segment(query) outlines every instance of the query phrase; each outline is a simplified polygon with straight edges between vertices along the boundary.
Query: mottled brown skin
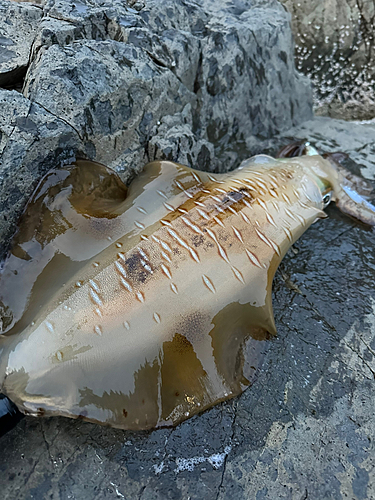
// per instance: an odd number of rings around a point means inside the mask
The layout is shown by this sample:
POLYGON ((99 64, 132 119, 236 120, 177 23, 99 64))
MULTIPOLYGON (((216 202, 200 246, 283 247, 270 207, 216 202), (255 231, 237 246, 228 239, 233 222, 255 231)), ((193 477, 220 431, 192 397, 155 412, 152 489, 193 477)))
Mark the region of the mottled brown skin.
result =
POLYGON ((35 415, 61 415, 93 421, 125 429, 142 429, 175 424, 219 402, 239 394, 250 384, 261 361, 267 338, 275 332, 271 300, 271 287, 275 270, 291 244, 318 218, 324 216, 321 184, 329 185, 334 174, 329 162, 317 156, 291 159, 286 164, 261 155, 245 163, 233 173, 212 176, 171 162, 154 162, 126 189, 112 171, 92 162, 79 161, 76 165, 51 173, 42 181, 27 207, 11 252, 5 263, 0 282, 0 313, 3 335, 0 339, 0 388, 23 412, 35 415))

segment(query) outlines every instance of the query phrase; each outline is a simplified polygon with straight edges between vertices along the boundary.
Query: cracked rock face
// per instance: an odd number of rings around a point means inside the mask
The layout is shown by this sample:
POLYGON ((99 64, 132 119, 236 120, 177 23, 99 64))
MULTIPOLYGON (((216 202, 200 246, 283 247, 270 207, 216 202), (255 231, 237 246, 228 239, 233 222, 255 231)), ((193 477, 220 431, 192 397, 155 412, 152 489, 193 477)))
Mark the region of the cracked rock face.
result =
POLYGON ((375 4, 373 0, 281 0, 292 15, 292 24, 296 42, 296 63, 298 69, 311 78, 314 85, 314 107, 317 114, 350 120, 357 119, 365 120, 373 118, 375 113, 374 84, 375 80, 374 37, 375 4))
POLYGON ((0 239, 3 243, 2 256, 15 221, 40 177, 49 169, 69 160, 76 155, 94 159, 115 169, 125 181, 133 177, 149 160, 166 158, 206 170, 224 171, 237 165, 245 157, 250 156, 254 143, 311 117, 312 103, 309 82, 295 71, 289 15, 278 2, 235 0, 221 2, 165 1, 129 2, 115 0, 67 2, 62 0, 49 0, 40 4, 0 0, 0 99, 5 103, 0 110, 1 134, 0 239))

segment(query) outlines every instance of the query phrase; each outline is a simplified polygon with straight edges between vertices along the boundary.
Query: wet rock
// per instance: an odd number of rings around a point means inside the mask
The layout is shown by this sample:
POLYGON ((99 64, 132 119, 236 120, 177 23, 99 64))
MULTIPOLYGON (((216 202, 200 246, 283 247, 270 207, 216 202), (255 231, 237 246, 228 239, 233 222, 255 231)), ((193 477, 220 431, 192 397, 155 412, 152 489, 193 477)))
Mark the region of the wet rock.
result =
POLYGON ((375 124, 366 124, 351 122, 347 122, 343 120, 335 120, 325 117, 317 117, 303 123, 297 127, 289 129, 286 134, 281 134, 277 136, 269 141, 265 141, 257 146, 259 150, 263 149, 275 154, 279 148, 286 144, 292 139, 308 139, 320 152, 326 152, 341 151, 348 154, 355 164, 347 167, 353 169, 353 173, 361 175, 366 178, 373 180, 375 179, 375 146, 374 142, 375 136, 375 124))
POLYGON ((36 182, 54 165, 60 165, 71 160, 78 151, 86 154, 77 132, 69 124, 59 119, 38 105, 30 101, 17 92, 0 89, 0 163, 1 167, 0 188, 1 192, 0 203, 0 258, 2 258, 7 249, 9 238, 15 231, 18 217, 31 194, 36 182))
POLYGON ((374 22, 375 6, 372 0, 359 1, 355 0, 281 0, 292 14, 292 25, 296 40, 296 58, 297 68, 310 77, 314 85, 314 106, 317 114, 350 120, 355 119, 372 119, 375 111, 374 88, 375 75, 374 64, 374 22))

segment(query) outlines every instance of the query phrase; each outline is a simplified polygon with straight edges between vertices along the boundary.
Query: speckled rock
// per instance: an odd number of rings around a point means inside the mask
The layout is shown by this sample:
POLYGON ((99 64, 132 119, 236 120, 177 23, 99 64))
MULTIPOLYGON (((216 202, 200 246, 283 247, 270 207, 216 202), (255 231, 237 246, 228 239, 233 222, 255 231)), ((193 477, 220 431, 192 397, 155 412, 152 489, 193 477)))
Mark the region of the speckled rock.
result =
POLYGON ((2 1, 0 4, 0 87, 14 86, 16 82, 18 83, 25 75, 30 59, 32 45, 37 33, 43 14, 42 10, 38 7, 27 4, 20 4, 8 1, 2 1))
POLYGON ((293 30, 296 38, 296 61, 298 69, 311 78, 314 85, 314 105, 316 113, 336 118, 351 119, 372 119, 375 113, 374 85, 375 81, 374 38, 374 26, 375 4, 373 0, 281 0, 291 13, 293 30))
POLYGON ((85 154, 84 147, 77 133, 70 125, 38 105, 25 98, 19 92, 0 89, 0 233, 0 258, 3 257, 8 245, 9 236, 15 231, 18 218, 31 194, 36 182, 50 169, 53 164, 58 166, 70 161, 80 151, 85 154))

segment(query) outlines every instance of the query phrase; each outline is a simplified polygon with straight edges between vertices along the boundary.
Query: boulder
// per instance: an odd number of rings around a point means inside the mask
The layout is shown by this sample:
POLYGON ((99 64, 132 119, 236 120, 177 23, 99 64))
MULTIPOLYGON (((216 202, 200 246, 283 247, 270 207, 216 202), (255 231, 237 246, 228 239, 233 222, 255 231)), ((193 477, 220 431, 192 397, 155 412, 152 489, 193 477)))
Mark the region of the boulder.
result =
POLYGON ((314 109, 317 114, 349 120, 358 119, 362 120, 373 119, 375 112, 374 83, 375 79, 374 38, 374 22, 375 6, 373 0, 281 0, 292 15, 292 24, 296 42, 296 67, 313 81, 314 89, 314 109))

